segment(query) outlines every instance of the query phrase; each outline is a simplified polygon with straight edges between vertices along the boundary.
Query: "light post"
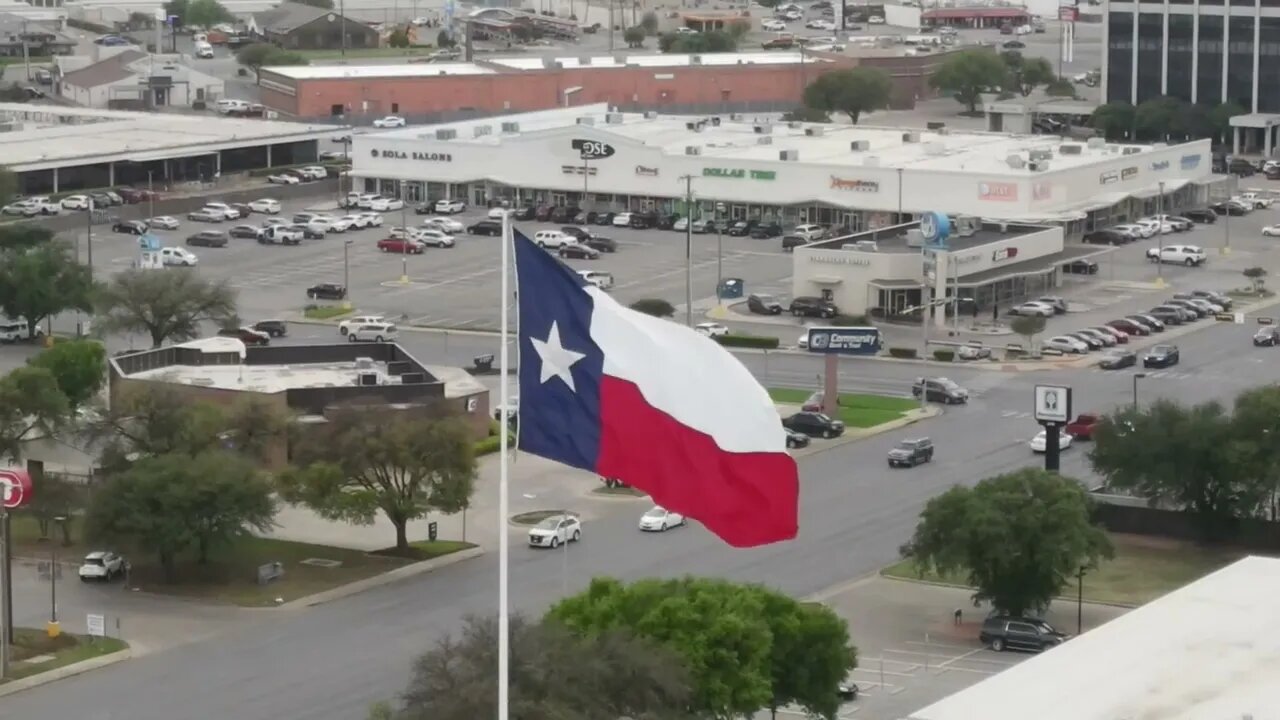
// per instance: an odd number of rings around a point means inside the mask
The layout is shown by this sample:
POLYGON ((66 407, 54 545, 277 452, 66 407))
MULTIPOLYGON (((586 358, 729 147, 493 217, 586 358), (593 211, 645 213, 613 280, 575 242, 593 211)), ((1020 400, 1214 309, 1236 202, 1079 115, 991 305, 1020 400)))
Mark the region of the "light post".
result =
POLYGON ((1135 411, 1138 407, 1138 381, 1143 378, 1147 377, 1146 373, 1138 372, 1133 375, 1132 407, 1135 411))
MULTIPOLYGON (((60 627, 57 612, 57 581, 59 574, 59 569, 57 555, 57 541, 51 538, 51 555, 50 570, 51 592, 50 622, 47 627, 47 633, 49 637, 54 638, 60 636, 60 627)), ((57 523, 65 523, 68 519, 64 516, 57 516, 51 519, 57 523)))
POLYGON ((897 186, 897 217, 895 220, 895 224, 902 223, 903 203, 903 174, 904 168, 898 167, 897 172, 898 179, 897 186))
POLYGON ((717 232, 717 279, 716 292, 719 293, 721 284, 723 280, 722 264, 723 234, 722 218, 726 211, 726 207, 724 203, 716 203, 715 208, 715 221, 717 232))
POLYGON ((407 204, 405 198, 405 183, 400 180, 400 199, 402 203, 401 212, 402 248, 402 271, 399 283, 407 285, 409 281, 407 269, 407 259, 409 251, 409 247, 412 240, 408 232, 407 223, 407 204))
POLYGON ((148 189, 149 217, 154 218, 154 201, 155 197, 153 181, 153 170, 148 170, 148 189))
POLYGON ((89 198, 86 212, 86 233, 87 265, 91 281, 93 278, 93 268, 92 235, 93 219, 95 204, 94 200, 89 198))
POLYGON ((1082 616, 1083 594, 1083 582, 1087 567, 1080 566, 1077 573, 1078 585, 1077 608, 1077 636, 1081 634, 1082 630, 1082 616))
POLYGON ((1156 196, 1156 287, 1164 287, 1164 180, 1157 185, 1160 189, 1160 194, 1156 196))
POLYGON ((349 239, 345 239, 343 247, 343 287, 345 295, 345 308, 349 310, 352 306, 351 294, 352 296, 349 280, 349 248, 354 242, 349 239))

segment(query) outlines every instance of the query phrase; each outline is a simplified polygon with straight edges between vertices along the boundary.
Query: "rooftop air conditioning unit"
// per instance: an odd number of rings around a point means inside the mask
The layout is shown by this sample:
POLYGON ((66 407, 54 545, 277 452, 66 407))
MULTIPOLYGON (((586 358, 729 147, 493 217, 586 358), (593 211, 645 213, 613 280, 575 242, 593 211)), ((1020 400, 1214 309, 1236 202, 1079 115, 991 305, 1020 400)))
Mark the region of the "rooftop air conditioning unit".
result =
POLYGON ((621 124, 624 118, 623 114, 619 113, 611 113, 606 114, 606 124, 621 124))
POLYGON ((614 64, 621 65, 625 65, 627 58, 624 54, 616 54, 612 57, 614 64))
POLYGON ((1027 164, 1027 169, 1032 172, 1044 172, 1049 170, 1050 165, 1048 160, 1038 160, 1027 164))
POLYGON ((798 121, 788 121, 788 127, 792 129, 798 129, 802 127, 802 123, 798 121))
POLYGON ((1006 162, 1010 168, 1019 169, 1025 167, 1026 161, 1018 154, 1011 154, 1006 157, 1006 162))
POLYGON ((931 121, 926 123, 927 129, 931 131, 940 131, 946 129, 946 123, 938 121, 931 121))
POLYGON ((850 142, 850 148, 851 152, 867 152, 870 148, 870 142, 867 140, 858 140, 850 142))
POLYGON ((450 128, 444 128, 436 131, 435 135, 437 140, 451 140, 457 138, 457 130, 450 128))
POLYGON ((760 123, 753 125, 753 131, 757 134, 768 134, 772 133, 773 127, 771 123, 760 123))
POLYGON ((921 138, 920 133, 916 132, 907 132, 902 134, 902 143, 919 143, 921 138))
POLYGON ((646 111, 643 116, 647 119, 655 119, 658 117, 658 113, 655 111, 646 111))
POLYGON ((717 127, 721 125, 721 118, 717 116, 709 119, 713 127, 717 127))
POLYGON ((743 115, 739 113, 731 113, 730 116, 730 120, 735 121, 740 121, 743 119, 743 115))
POLYGON ((757 139, 757 145, 773 145, 773 136, 762 136, 757 139))
POLYGON ((703 122, 699 121, 691 121, 686 123, 686 129, 693 132, 701 132, 705 126, 703 122))
POLYGON ((805 129, 805 135, 812 137, 821 137, 824 133, 824 129, 820 126, 813 126, 805 129))
POLYGON ((863 165, 867 167, 880 167, 881 161, 879 156, 869 155, 864 158, 863 165))
POLYGON ((357 357, 354 362, 354 366, 356 370, 372 370, 376 367, 373 358, 369 357, 357 357))
POLYGON ((577 118, 576 122, 578 125, 589 126, 595 126, 595 118, 590 116, 582 116, 577 118))
POLYGON ((1123 148, 1123 155, 1128 155, 1140 153, 1142 151, 1140 147, 1127 146, 1123 148))
POLYGON ((982 227, 982 223, 981 218, 970 216, 957 216, 953 222, 953 229, 956 235, 962 237, 973 237, 982 227))
POLYGON ((492 125, 478 125, 473 127, 473 134, 475 138, 486 136, 492 134, 492 125))
POLYGON ((686 146, 685 151, 685 155, 696 156, 700 156, 702 148, 699 146, 686 146))
POLYGON ((1083 151, 1083 146, 1076 144, 1065 144, 1060 146, 1058 150, 1060 155, 1081 155, 1083 151))
POLYGON ((1104 148, 1106 144, 1105 139, 1100 137, 1092 137, 1087 139, 1087 147, 1092 150, 1095 150, 1104 148))
POLYGON ((779 160, 784 161, 794 161, 798 160, 798 151, 793 149, 789 150, 783 150, 779 152, 779 160))
POLYGON ((905 234, 907 247, 916 248, 923 247, 925 243, 922 232, 917 228, 912 228, 907 230, 905 234))
POLYGON ((1028 152, 1029 160, 1034 161, 1051 159, 1053 155, 1052 151, 1040 149, 1035 149, 1028 152))
POLYGON ((501 126, 502 133, 518 133, 520 129, 520 126, 518 122, 503 122, 501 126))
POLYGON ((689 59, 690 65, 699 65, 703 64, 703 60, 701 55, 692 55, 689 59))
POLYGON ((941 142, 929 142, 924 145, 924 151, 926 155, 933 156, 941 156, 946 154, 947 150, 946 145, 941 142))
POLYGON ((375 386, 379 385, 379 375, 375 372, 363 372, 358 374, 357 379, 357 384, 361 386, 375 386))

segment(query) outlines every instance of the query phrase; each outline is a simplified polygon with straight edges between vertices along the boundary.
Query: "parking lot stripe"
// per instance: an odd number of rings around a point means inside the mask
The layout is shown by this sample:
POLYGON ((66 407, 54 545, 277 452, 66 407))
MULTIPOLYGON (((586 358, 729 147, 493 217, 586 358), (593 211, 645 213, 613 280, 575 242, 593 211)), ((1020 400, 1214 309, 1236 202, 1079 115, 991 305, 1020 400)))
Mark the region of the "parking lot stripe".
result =
POLYGON ((908 640, 904 644, 915 646, 955 650, 963 652, 968 652, 974 648, 970 645, 964 646, 954 644, 908 640))
MULTIPOLYGON (((911 677, 915 675, 914 671, 921 668, 921 665, 915 664, 907 666, 911 669, 907 671, 899 671, 883 670, 873 667, 863 667, 855 668, 854 672, 861 672, 873 676, 878 676, 882 675, 900 677, 911 677)), ((876 660, 878 658, 864 658, 869 662, 876 660)))

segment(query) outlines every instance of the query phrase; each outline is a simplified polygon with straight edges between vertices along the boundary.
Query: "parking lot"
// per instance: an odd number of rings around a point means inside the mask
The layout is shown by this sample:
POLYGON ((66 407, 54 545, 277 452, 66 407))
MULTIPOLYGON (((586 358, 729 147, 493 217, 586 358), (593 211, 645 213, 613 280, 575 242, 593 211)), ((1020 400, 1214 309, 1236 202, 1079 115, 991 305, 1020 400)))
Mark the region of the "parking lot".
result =
MULTIPOLYGON (((426 217, 410 211, 385 213, 383 226, 306 240, 300 246, 262 245, 253 240, 233 238, 225 248, 194 248, 200 262, 194 271, 209 278, 226 279, 240 291, 241 314, 247 318, 278 314, 283 310, 300 310, 307 302, 305 289, 317 283, 349 280, 351 301, 360 310, 401 318, 402 324, 481 329, 498 327, 499 238, 458 234, 454 248, 427 248, 423 254, 402 256, 378 251, 375 243, 400 223, 418 227, 426 217)), ((574 268, 611 272, 616 281, 612 293, 623 303, 651 297, 662 298, 683 309, 685 293, 685 234, 657 229, 639 230, 598 226, 591 231, 617 240, 617 253, 603 253, 598 260, 566 260, 574 268)), ((787 293, 790 287, 791 257, 780 250, 780 240, 755 240, 723 236, 720 253, 716 234, 706 234, 693 237, 693 275, 695 308, 713 305, 718 267, 725 277, 743 278, 752 291, 787 293)), ((130 267, 139 255, 135 236, 108 232, 108 228, 95 228, 95 266, 120 270, 130 267)), ((177 230, 156 232, 166 246, 183 244, 187 236, 203 230, 226 230, 237 224, 260 224, 266 216, 215 224, 183 221, 177 230)), ((282 218, 306 210, 338 213, 333 198, 317 197, 310 200, 283 201, 282 218)), ((536 230, 559 228, 555 223, 518 223, 517 228, 531 237, 536 230)), ((482 208, 452 216, 467 226, 485 217, 482 208)), ((126 220, 143 211, 144 207, 130 206, 126 220)))

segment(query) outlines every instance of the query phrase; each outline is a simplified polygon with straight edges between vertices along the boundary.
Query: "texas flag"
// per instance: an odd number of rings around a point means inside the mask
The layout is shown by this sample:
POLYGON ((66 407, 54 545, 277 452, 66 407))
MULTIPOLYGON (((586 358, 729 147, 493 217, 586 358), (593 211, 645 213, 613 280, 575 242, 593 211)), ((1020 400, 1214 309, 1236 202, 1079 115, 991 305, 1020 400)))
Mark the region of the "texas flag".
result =
POLYGON ((648 493, 658 505, 697 520, 732 546, 749 547, 791 539, 797 534, 798 477, 796 464, 787 451, 778 413, 768 394, 739 362, 714 341, 672 321, 653 317, 627 309, 516 231, 514 240, 518 288, 520 450, 622 481, 648 493))

